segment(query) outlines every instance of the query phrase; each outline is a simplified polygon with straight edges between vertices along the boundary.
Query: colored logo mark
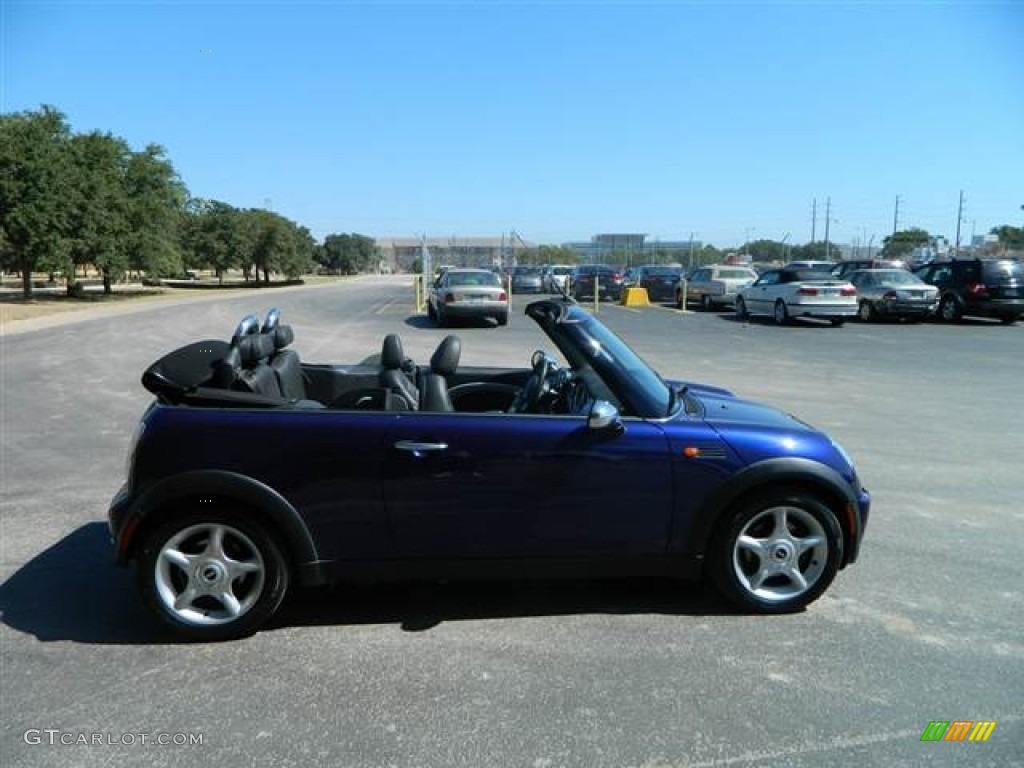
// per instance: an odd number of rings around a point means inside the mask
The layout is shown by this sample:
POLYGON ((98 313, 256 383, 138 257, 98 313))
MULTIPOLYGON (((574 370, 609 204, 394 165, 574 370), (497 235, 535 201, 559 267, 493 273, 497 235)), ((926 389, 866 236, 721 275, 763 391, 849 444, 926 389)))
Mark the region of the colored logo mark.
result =
POLYGON ((930 721, 919 741, 927 741, 932 742, 937 741, 960 742, 964 741, 983 742, 988 740, 997 724, 997 721, 930 721))

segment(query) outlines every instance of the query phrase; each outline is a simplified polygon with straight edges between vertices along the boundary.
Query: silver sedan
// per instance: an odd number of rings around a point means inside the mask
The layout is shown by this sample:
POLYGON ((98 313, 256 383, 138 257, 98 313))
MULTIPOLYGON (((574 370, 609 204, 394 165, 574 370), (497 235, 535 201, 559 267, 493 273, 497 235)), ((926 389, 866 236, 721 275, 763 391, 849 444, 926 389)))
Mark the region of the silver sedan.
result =
POLYGON ((428 297, 428 316, 440 326, 445 326, 452 318, 493 318, 499 326, 508 325, 509 303, 508 293, 502 285, 499 275, 491 271, 482 269, 449 269, 442 274, 434 284, 428 297))
POLYGON ((935 311, 938 299, 938 289, 926 283, 916 276, 903 269, 870 269, 855 271, 848 279, 856 287, 858 294, 858 317, 864 321, 869 321, 882 317, 888 317, 922 319, 935 311))

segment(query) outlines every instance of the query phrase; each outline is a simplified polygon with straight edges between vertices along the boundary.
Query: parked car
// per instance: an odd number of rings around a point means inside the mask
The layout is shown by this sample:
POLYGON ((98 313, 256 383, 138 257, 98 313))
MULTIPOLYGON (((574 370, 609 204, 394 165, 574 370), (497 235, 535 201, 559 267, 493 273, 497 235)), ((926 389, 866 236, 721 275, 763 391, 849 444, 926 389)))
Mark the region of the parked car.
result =
POLYGON ((571 278, 572 296, 578 300, 594 298, 594 292, 595 276, 597 279, 599 298, 617 301, 621 299, 623 288, 623 272, 613 267, 602 265, 582 265, 575 268, 571 278))
POLYGON ((893 259, 857 259, 843 261, 839 263, 831 269, 831 274, 835 277, 843 279, 849 279, 852 274, 860 270, 881 269, 896 269, 906 271, 907 266, 904 261, 893 259))
POLYGON ((917 269, 913 272, 925 282, 938 288, 940 296, 937 315, 946 322, 958 321, 964 316, 973 316, 997 318, 1008 325, 1016 322, 1024 312, 1024 263, 1016 260, 976 258, 932 263, 917 269))
MULTIPOLYGON (((686 303, 693 302, 699 303, 702 308, 709 311, 719 306, 734 305, 738 290, 758 279, 758 273, 749 267, 740 266, 715 265, 697 269, 686 284, 686 303)), ((677 286, 675 298, 678 309, 685 309, 681 286, 677 286)))
POLYGON ((824 593, 839 570, 857 560, 871 500, 846 452, 831 437, 783 411, 741 399, 718 387, 665 381, 594 316, 569 301, 544 299, 525 309, 569 364, 538 350, 524 368, 462 368, 458 336, 445 337, 427 366, 418 367, 419 399, 414 410, 389 382, 405 373, 401 342, 394 333, 385 339, 379 366, 318 365, 302 361, 292 347, 294 333, 281 323, 246 318, 230 342, 206 339, 173 351, 146 369, 142 383, 155 396, 131 441, 126 482, 111 502, 108 517, 117 562, 134 562, 143 602, 172 630, 192 640, 215 641, 251 634, 272 617, 291 587, 364 579, 385 580, 650 574, 709 579, 736 605, 749 612, 778 613, 798 611, 824 593))
POLYGON ((933 313, 937 307, 938 289, 925 283, 918 277, 903 269, 867 269, 853 272, 849 277, 858 294, 858 315, 861 320, 868 321, 883 317, 922 319, 933 313))
POLYGON ((502 285, 500 276, 492 271, 483 269, 449 268, 435 282, 428 296, 428 317, 442 327, 454 318, 493 318, 500 327, 508 323, 509 297, 502 285))
POLYGON ((573 271, 573 267, 569 265, 551 265, 546 268, 544 272, 545 290, 551 293, 568 293, 570 289, 570 279, 573 271))
POLYGON ((682 270, 681 266, 665 265, 646 265, 637 268, 635 283, 636 287, 644 288, 647 292, 649 299, 656 302, 671 301, 675 299, 677 287, 681 280, 682 270))
POLYGON ((545 289, 543 271, 541 267, 537 266, 516 266, 511 272, 511 289, 513 293, 542 293, 545 289))
POLYGON ((853 285, 844 280, 838 280, 822 270, 784 268, 765 272, 754 282, 739 291, 736 300, 736 314, 742 318, 758 315, 767 315, 773 317, 776 323, 782 325, 794 317, 809 317, 829 319, 834 326, 841 326, 847 318, 856 316, 858 312, 857 293, 853 285))

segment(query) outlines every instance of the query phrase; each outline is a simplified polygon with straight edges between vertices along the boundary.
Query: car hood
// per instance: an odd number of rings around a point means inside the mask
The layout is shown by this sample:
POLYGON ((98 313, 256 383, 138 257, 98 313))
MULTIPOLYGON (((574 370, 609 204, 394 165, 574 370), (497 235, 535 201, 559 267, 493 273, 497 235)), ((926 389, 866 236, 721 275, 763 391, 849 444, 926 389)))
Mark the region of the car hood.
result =
POLYGON ((712 388, 691 388, 690 391, 704 407, 704 420, 716 428, 740 425, 760 428, 771 427, 787 430, 817 431, 814 428, 790 414, 771 406, 734 397, 723 390, 716 391, 712 388))

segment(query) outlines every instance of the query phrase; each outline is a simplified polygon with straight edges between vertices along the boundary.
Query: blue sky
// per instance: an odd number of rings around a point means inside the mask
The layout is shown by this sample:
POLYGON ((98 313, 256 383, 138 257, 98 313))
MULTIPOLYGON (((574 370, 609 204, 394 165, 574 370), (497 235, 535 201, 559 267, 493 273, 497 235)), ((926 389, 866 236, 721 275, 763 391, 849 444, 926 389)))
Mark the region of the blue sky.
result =
POLYGON ((220 199, 240 207, 270 207, 322 235, 351 230, 371 235, 497 235, 513 229, 538 243, 585 239, 598 232, 643 232, 660 239, 696 239, 726 246, 757 238, 810 240, 812 199, 818 198, 818 240, 824 235, 825 199, 831 197, 831 240, 879 240, 892 230, 894 201, 900 195, 900 224, 954 237, 959 190, 965 193, 962 237, 1024 217, 1024 2, 983 3, 385 2, 3 2, 0 109, 6 112, 56 105, 77 132, 101 129, 124 137, 138 149, 151 141, 163 145, 194 196, 220 199))

